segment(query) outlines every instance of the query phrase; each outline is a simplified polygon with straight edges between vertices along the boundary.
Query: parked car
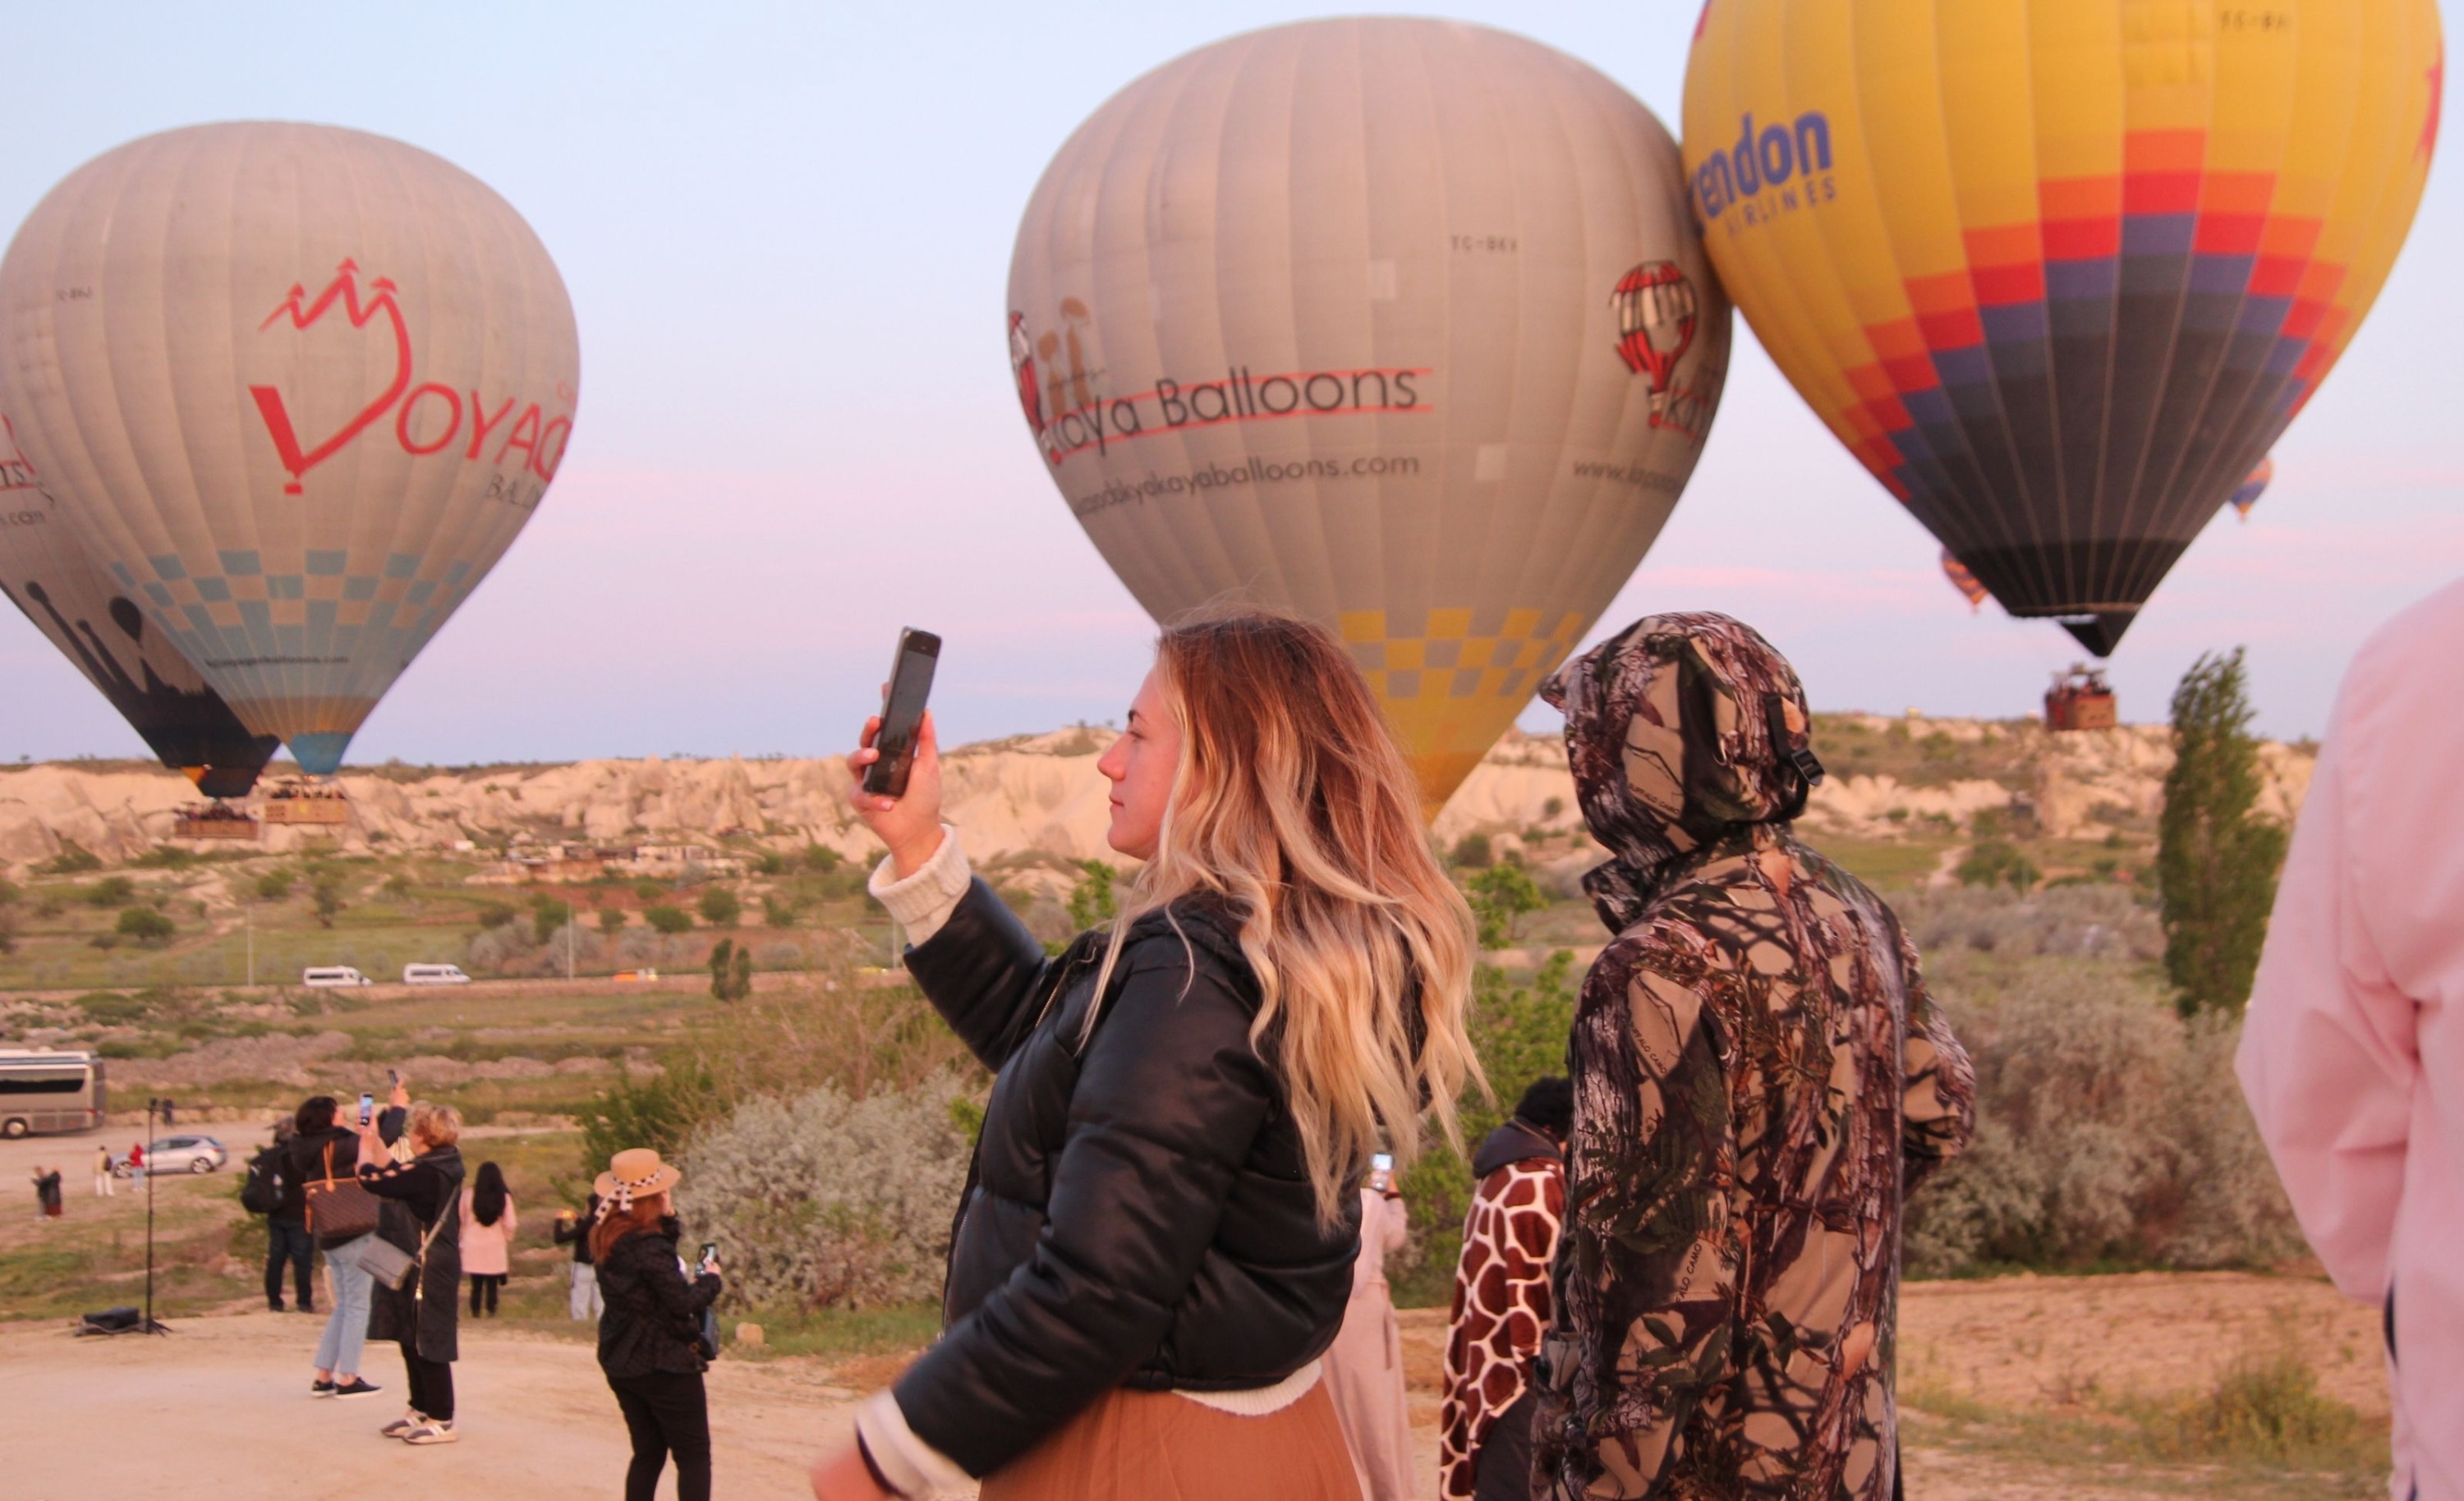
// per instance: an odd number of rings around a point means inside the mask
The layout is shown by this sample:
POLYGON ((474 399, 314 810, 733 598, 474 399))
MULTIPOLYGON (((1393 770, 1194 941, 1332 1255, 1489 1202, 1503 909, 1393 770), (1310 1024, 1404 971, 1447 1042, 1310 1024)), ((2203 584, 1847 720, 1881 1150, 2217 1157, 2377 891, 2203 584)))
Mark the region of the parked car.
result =
POLYGON ((455 965, 440 963, 415 963, 405 966, 402 972, 402 982, 407 985, 462 985, 472 983, 471 978, 455 965))
POLYGON ((203 1135, 178 1135, 149 1143, 145 1150, 144 1171, 148 1176, 180 1173, 203 1174, 220 1170, 229 1161, 228 1151, 216 1138, 203 1135))
POLYGON ((301 985, 311 988, 341 988, 368 986, 375 983, 353 968, 341 966, 309 968, 303 970, 301 985))

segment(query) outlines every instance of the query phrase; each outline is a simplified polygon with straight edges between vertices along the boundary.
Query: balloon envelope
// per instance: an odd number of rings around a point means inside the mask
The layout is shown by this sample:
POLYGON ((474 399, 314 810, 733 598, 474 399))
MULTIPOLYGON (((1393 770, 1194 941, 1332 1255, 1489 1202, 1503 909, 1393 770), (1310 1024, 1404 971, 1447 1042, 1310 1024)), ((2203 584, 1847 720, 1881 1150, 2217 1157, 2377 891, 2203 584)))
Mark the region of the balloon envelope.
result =
POLYGON ((1760 340, 1841 442, 2015 615, 2058 618, 2094 652, 2108 653, 2158 582, 2322 381, 2383 285, 2422 193, 2435 134, 2443 65, 2433 0, 2285 0, 2261 8, 2143 0, 1708 0, 1688 64, 1684 110, 1686 168, 1712 258, 1760 340))
POLYGON ((1383 18, 1307 22, 1237 36, 1171 61, 1115 95, 1065 143, 1036 188, 1019 231, 1009 284, 1009 350, 1020 399, 1050 476, 1095 546, 1158 620, 1221 600, 1290 609, 1325 621, 1352 644, 1415 765, 1433 814, 1604 608, 1660 531, 1698 458, 1726 375, 1730 315, 1688 220, 1676 147, 1642 105, 1589 66, 1521 37, 1461 23, 1383 18))
POLYGON ((1972 609, 1979 608, 1989 593, 1970 571, 1947 549, 1941 551, 1940 565, 1947 579, 1970 604, 1972 609))
POLYGON ((98 569, 58 515, 30 459, 15 446, 11 424, 0 415, 0 589, 104 696, 166 766, 187 772, 209 795, 226 797, 245 794, 278 745, 276 738, 250 731, 161 630, 150 628, 143 612, 98 569))
POLYGON ((2272 457, 2261 459, 2259 464, 2233 491, 2230 499, 2238 515, 2245 520, 2273 479, 2274 471, 2272 457))
POLYGON ((0 400, 67 522, 109 578, 165 632, 249 727, 282 737, 304 771, 327 773, 382 694, 498 558, 539 502, 570 438, 579 370, 572 312, 554 266, 532 230, 501 197, 447 162, 396 141, 323 125, 251 122, 190 127, 135 141, 81 166, 36 206, 0 263, 0 400))

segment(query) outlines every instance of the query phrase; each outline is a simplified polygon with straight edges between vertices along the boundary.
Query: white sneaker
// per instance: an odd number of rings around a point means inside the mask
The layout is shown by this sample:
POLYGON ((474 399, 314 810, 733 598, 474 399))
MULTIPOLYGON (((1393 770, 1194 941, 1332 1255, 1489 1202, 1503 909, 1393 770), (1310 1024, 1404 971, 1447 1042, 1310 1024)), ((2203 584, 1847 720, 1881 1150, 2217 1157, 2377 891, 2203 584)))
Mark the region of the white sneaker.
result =
POLYGON ((410 1445, 451 1444, 459 1441, 453 1423, 450 1420, 429 1420, 401 1436, 405 1443, 410 1445))
POLYGON ((400 1439, 427 1424, 428 1420, 414 1409, 407 1409, 404 1416, 386 1425, 379 1430, 381 1436, 400 1439))

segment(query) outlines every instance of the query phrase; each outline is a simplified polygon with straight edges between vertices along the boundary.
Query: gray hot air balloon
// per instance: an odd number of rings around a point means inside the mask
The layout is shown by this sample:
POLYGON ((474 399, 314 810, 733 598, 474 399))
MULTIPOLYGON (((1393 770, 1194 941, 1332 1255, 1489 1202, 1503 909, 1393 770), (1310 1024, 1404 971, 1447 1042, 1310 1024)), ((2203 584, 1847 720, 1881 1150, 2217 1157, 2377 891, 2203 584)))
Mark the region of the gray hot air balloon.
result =
POLYGON ((1294 609, 1328 622, 1352 642, 1415 762, 1433 814, 1609 602, 1659 533, 1700 455, 1726 376, 1731 315, 1690 222, 1677 147, 1643 105, 1587 65, 1524 38, 1469 24, 1380 18, 1304 22, 1229 38, 1165 64, 1115 95, 1065 143, 1035 190, 1018 234, 1009 285, 1008 347, 1022 404, 1051 479, 1110 564, 1158 620, 1230 597, 1294 609))
POLYGON ((33 464, 16 446, 8 418, 0 415, 0 591, 89 679, 165 765, 184 772, 209 796, 245 795, 279 743, 274 736, 250 731, 161 630, 150 629, 143 612, 99 570, 57 515, 33 464))
POLYGON ((36 206, 0 263, 0 400, 63 519, 121 593, 138 603, 246 724, 282 737, 304 771, 329 773, 377 700, 495 562, 540 501, 569 440, 580 372, 572 311, 552 260, 520 215, 483 184, 441 159, 395 141, 336 127, 250 121, 192 127, 134 141, 78 168, 36 206))

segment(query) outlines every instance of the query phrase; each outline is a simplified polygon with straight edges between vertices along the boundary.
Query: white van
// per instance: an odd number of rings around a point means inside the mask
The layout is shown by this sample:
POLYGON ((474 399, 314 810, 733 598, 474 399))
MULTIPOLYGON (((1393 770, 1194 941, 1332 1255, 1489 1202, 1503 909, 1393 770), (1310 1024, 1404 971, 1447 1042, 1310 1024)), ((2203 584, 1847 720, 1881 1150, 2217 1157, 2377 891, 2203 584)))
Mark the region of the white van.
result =
POLYGON ((373 982, 352 967, 313 967, 303 970, 301 985, 311 988, 341 988, 371 986, 373 982))
POLYGON ((402 982, 407 985, 462 985, 472 983, 471 978, 455 965, 436 963, 419 964, 405 965, 402 974, 402 982))

